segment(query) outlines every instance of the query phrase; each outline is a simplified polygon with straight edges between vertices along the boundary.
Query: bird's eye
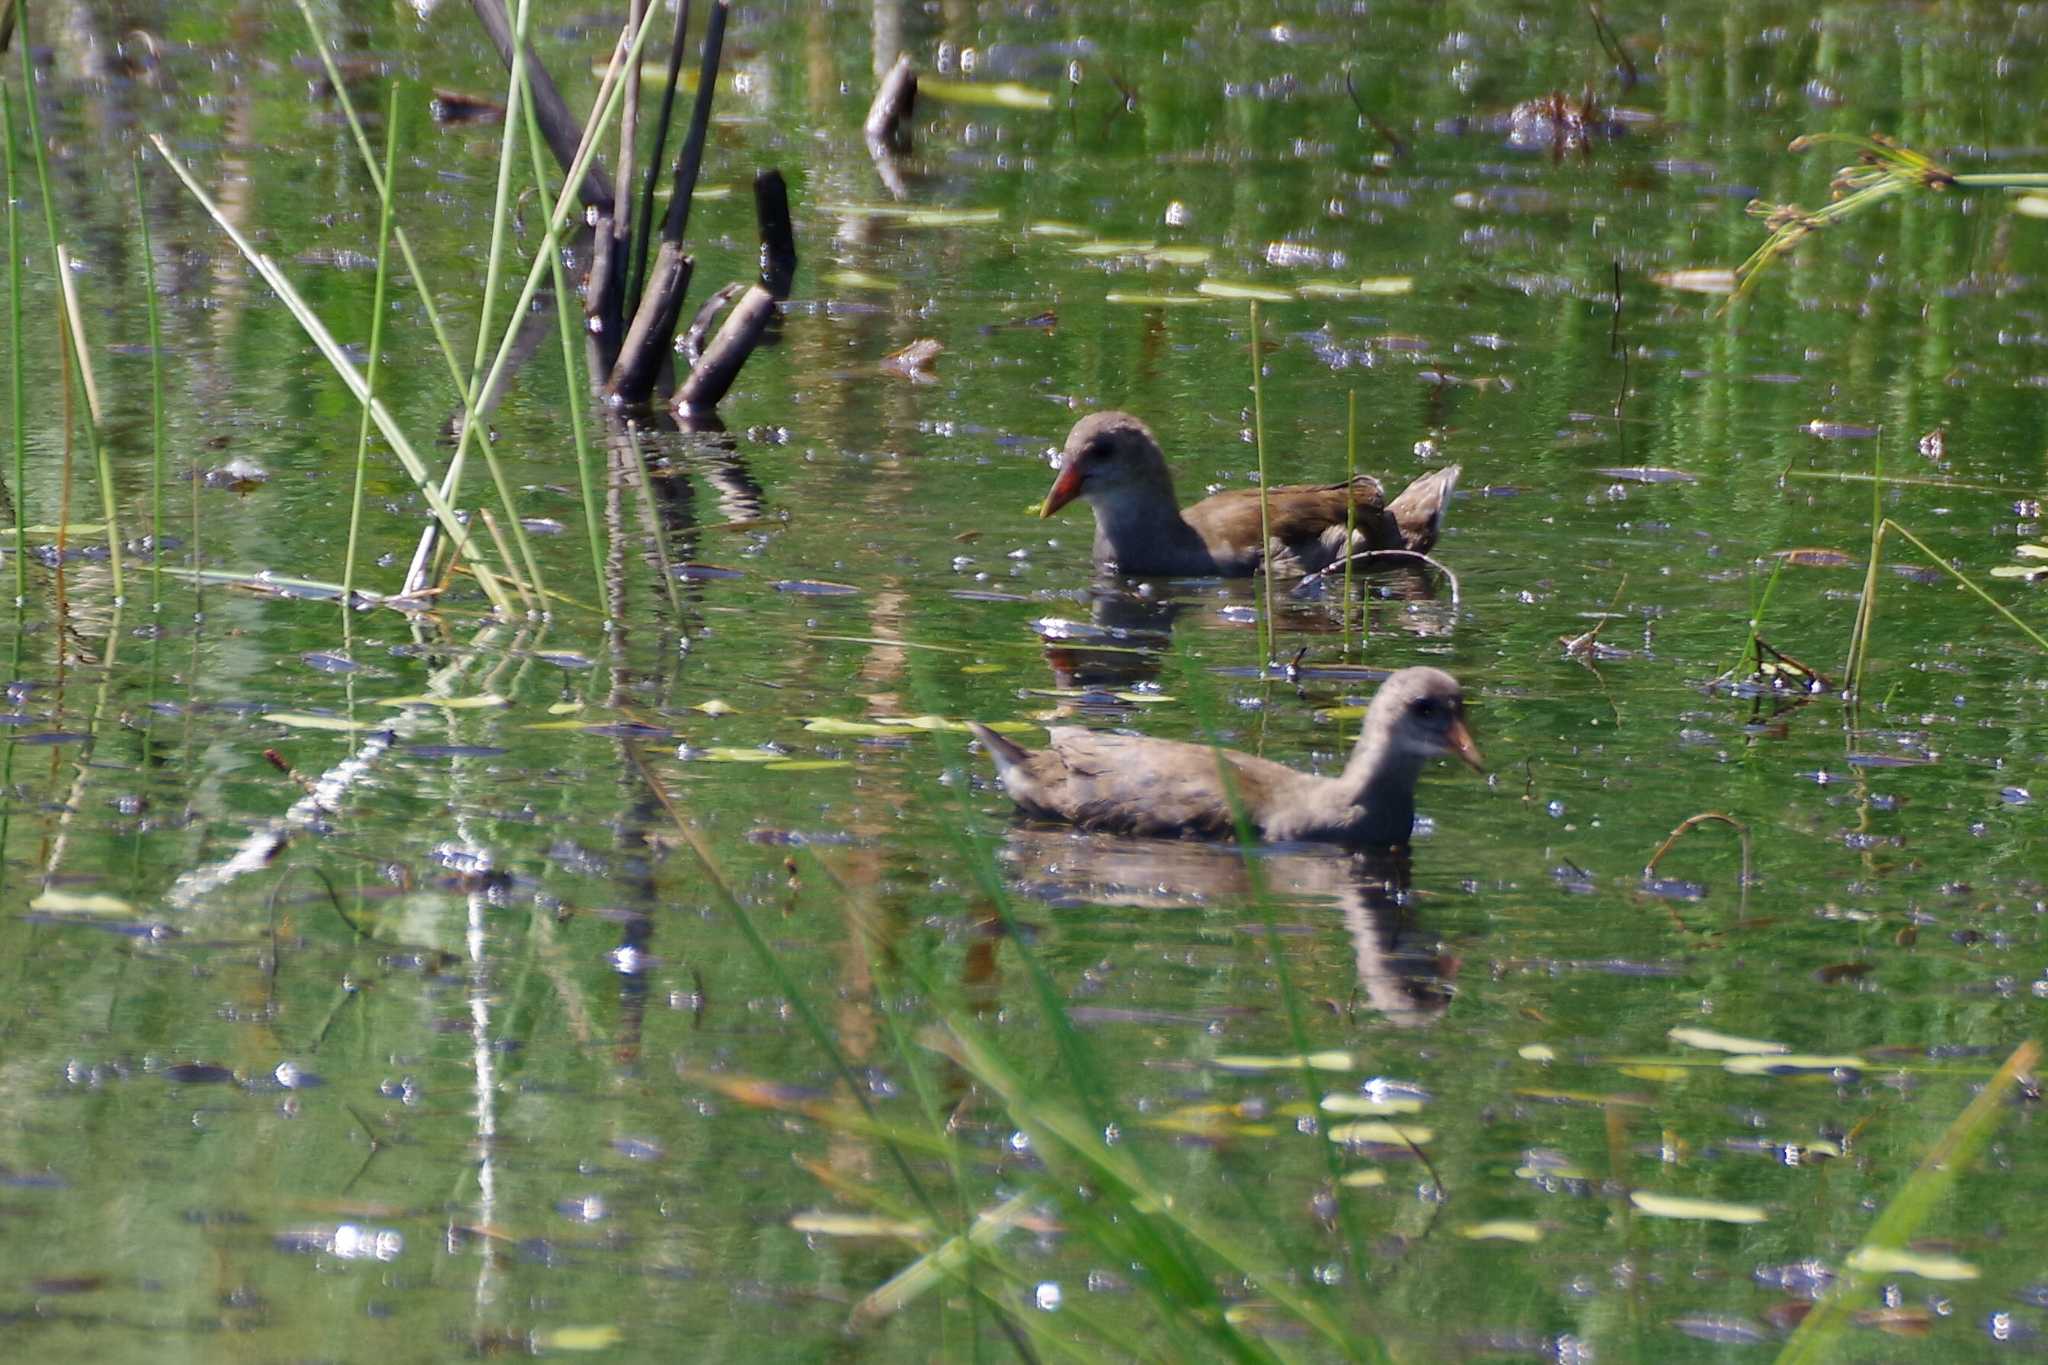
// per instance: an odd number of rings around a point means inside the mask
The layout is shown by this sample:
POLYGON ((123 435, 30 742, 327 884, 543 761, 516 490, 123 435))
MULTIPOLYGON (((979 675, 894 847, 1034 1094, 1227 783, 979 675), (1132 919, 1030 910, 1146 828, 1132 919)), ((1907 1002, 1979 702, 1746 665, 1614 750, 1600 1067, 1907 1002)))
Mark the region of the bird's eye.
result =
POLYGON ((1437 712, 1438 704, 1434 698, 1425 697, 1419 699, 1414 703, 1412 709, 1416 715, 1426 717, 1432 716, 1437 712))

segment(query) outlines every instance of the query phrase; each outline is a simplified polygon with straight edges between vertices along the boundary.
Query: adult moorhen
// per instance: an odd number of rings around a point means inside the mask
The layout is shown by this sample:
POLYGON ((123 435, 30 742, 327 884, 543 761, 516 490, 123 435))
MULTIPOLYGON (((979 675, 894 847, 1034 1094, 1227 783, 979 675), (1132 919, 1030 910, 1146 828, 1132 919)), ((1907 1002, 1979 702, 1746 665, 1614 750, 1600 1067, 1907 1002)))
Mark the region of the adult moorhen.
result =
POLYGON ((971 727, 995 761, 1001 786, 1026 814, 1070 822, 1082 828, 1137 835, 1234 838, 1237 827, 1220 768, 1227 761, 1236 797, 1252 830, 1269 841, 1316 840, 1371 846, 1406 844, 1412 831, 1415 786, 1427 759, 1450 751, 1478 770, 1483 762, 1466 726, 1462 691, 1453 676, 1436 668, 1412 667, 1393 673, 1375 694, 1351 757, 1338 777, 1311 776, 1258 757, 1199 744, 1099 732, 1080 727, 1053 727, 1048 749, 1032 752, 978 724, 971 727))
POLYGON ((1454 464, 1423 475, 1389 503, 1378 481, 1363 475, 1346 484, 1275 486, 1267 496, 1272 546, 1262 544, 1260 498, 1257 488, 1228 490, 1183 509, 1178 505, 1166 460, 1152 431, 1135 415, 1109 410, 1080 419, 1067 437, 1060 471, 1039 512, 1048 518, 1076 497, 1090 504, 1096 517, 1095 560, 1127 574, 1169 576, 1247 576, 1265 565, 1288 576, 1311 573, 1339 560, 1345 552, 1347 506, 1355 507, 1353 550, 1428 550, 1437 539, 1447 502, 1461 470, 1454 464))

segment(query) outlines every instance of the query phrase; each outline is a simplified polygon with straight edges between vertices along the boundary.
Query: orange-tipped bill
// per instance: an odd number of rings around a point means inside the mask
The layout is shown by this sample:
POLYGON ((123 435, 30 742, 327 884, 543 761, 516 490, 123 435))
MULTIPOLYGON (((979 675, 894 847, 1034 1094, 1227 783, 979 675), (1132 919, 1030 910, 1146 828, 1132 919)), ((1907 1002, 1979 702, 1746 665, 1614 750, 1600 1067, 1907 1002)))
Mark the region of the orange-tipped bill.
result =
POLYGON ((1453 720, 1446 737, 1449 748, 1476 771, 1484 772, 1483 758, 1463 718, 1459 717, 1453 720))
POLYGON ((1052 487, 1041 504, 1039 514, 1041 518, 1050 518, 1079 494, 1082 478, 1080 471, 1074 464, 1068 464, 1061 469, 1052 487))

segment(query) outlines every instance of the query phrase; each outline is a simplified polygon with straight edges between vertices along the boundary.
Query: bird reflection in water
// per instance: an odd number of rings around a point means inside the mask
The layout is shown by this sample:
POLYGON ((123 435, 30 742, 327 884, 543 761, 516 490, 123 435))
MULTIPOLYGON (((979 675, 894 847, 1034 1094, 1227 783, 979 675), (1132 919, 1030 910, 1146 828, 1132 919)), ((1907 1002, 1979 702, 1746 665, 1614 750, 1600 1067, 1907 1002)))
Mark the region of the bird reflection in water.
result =
POLYGON ((1020 893, 1058 909, 1091 910, 1112 907, 1151 911, 1199 909, 1212 914, 1242 908, 1251 932, 1263 933, 1257 875, 1283 934, 1302 928, 1317 935, 1334 907, 1352 941, 1354 997, 1395 1026, 1416 1027, 1432 1023, 1450 1004, 1452 960, 1422 924, 1413 899, 1410 848, 1405 845, 1356 852, 1302 845, 1242 849, 1231 845, 1091 833, 1021 821, 1010 829, 1001 856, 1020 893))

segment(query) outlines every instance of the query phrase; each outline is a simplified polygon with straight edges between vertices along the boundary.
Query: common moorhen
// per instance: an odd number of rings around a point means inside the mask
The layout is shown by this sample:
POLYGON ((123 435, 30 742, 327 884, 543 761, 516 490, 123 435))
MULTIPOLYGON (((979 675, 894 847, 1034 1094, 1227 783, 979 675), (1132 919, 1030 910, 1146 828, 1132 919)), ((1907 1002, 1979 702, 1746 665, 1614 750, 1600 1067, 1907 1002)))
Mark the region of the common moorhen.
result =
POLYGON ((1058 476, 1039 510, 1047 518, 1078 497, 1090 504, 1096 517, 1095 560, 1128 574, 1170 576, 1247 576, 1268 564, 1276 573, 1309 574, 1339 560, 1346 551, 1347 506, 1355 508, 1352 550, 1428 550, 1435 542, 1460 467, 1447 466, 1420 477, 1389 503, 1378 480, 1362 475, 1346 484, 1276 486, 1268 492, 1271 547, 1262 543, 1260 498, 1257 488, 1228 490, 1183 509, 1178 505, 1166 460, 1153 433, 1141 420, 1123 411, 1102 411, 1079 420, 1068 435, 1058 476))
POLYGON ((1369 846, 1406 844, 1412 831, 1415 788, 1424 762, 1450 751, 1478 770, 1482 761, 1465 723, 1463 693, 1454 677, 1436 668, 1412 667, 1393 673, 1375 694, 1351 758, 1336 778, 1303 774, 1267 759, 1199 744, 1099 732, 1080 727, 1053 727, 1047 749, 1030 751, 978 724, 971 727, 995 760, 1000 784, 1026 814, 1070 822, 1082 828, 1137 835, 1233 838, 1237 834, 1232 804, 1219 767, 1227 761, 1237 800, 1252 830, 1269 841, 1317 840, 1369 846))

